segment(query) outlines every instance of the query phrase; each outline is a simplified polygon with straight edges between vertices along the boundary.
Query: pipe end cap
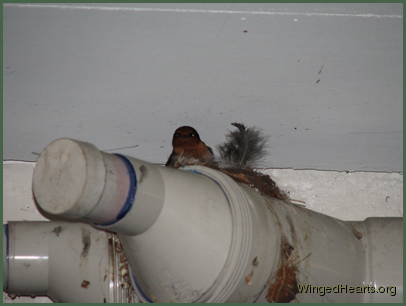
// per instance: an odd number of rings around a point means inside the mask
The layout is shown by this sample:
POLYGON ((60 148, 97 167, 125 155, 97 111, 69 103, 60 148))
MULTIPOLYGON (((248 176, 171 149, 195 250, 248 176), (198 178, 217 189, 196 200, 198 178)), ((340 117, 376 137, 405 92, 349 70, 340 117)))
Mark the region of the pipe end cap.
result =
POLYGON ((33 193, 39 207, 49 214, 69 219, 76 219, 85 217, 97 204, 101 196, 104 187, 105 177, 105 168, 102 154, 96 147, 91 144, 67 138, 61 138, 50 143, 41 153, 34 170, 33 177, 33 193))

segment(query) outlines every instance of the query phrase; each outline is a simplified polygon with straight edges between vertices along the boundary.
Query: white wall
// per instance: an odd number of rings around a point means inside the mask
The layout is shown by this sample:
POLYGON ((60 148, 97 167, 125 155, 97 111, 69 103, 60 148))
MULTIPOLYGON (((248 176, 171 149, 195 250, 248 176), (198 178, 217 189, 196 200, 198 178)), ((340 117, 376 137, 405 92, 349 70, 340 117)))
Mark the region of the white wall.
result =
POLYGON ((263 128, 270 136, 271 152, 263 167, 282 168, 340 170, 402 171, 402 87, 403 49, 402 35, 403 13, 401 4, 140 4, 58 5, 5 4, 4 53, 4 108, 5 128, 4 155, 6 159, 35 160, 34 152, 38 152, 53 139, 67 136, 94 142, 101 150, 129 146, 137 147, 117 151, 155 162, 164 162, 171 151, 170 142, 174 128, 184 124, 196 126, 204 140, 212 146, 222 141, 231 121, 240 121, 263 128))

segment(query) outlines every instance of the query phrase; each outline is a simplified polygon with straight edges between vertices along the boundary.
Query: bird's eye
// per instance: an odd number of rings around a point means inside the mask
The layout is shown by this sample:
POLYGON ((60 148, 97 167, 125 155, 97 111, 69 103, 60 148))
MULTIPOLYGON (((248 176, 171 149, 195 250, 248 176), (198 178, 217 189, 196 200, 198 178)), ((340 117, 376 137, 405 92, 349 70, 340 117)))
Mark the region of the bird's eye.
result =
POLYGON ((196 134, 195 133, 191 133, 190 136, 191 137, 196 137, 196 134))
POLYGON ((180 134, 179 133, 175 133, 174 136, 176 137, 180 137, 180 134))

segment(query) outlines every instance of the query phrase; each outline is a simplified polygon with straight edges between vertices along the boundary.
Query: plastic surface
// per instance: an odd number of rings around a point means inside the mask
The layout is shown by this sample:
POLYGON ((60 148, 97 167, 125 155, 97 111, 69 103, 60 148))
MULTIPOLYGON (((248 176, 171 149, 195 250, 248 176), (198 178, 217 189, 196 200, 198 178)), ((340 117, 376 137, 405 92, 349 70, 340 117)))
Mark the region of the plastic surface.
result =
POLYGON ((85 224, 60 222, 8 222, 9 232, 8 242, 9 248, 6 258, 9 269, 8 277, 4 280, 6 284, 8 294, 36 296, 47 295, 55 302, 132 302, 136 300, 126 270, 126 262, 122 252, 122 248, 116 236, 93 228, 85 224))
POLYGON ((128 195, 130 182, 127 167, 119 157, 111 154, 104 154, 91 144, 66 138, 62 138, 51 142, 41 154, 34 170, 33 179, 33 192, 40 207, 45 213, 73 220, 86 219, 94 223, 109 223, 115 220, 126 200, 128 195))
MULTIPOLYGON (((397 270, 402 265, 401 219, 388 218, 370 219, 360 223, 346 222, 320 214, 299 206, 263 196, 253 188, 239 184, 223 173, 201 166, 194 166, 176 169, 150 164, 134 158, 127 157, 135 172, 137 187, 131 209, 118 221, 102 228, 118 233, 131 267, 134 285, 142 301, 172 302, 357 302, 378 300, 394 302, 403 300, 403 292, 400 288, 403 282, 403 274, 397 270), (396 286, 398 294, 374 296, 360 292, 349 293, 345 291, 322 294, 314 289, 309 292, 299 292, 299 286, 327 287, 344 286, 362 286, 371 284, 378 286, 396 286), (384 263, 385 258, 391 258, 390 262, 384 263)), ((47 154, 43 154, 43 175, 34 176, 34 182, 37 186, 39 205, 52 216, 69 218, 80 205, 94 206, 94 211, 82 215, 81 221, 93 223, 97 218, 92 217, 93 212, 110 206, 121 209, 126 201, 104 201, 118 190, 107 175, 105 181, 86 176, 84 186, 93 186, 95 191, 103 189, 100 199, 82 202, 78 201, 66 211, 66 215, 51 205, 42 205, 40 198, 47 199, 46 193, 57 194, 52 190, 41 187, 42 177, 57 181, 60 171, 47 170, 47 163, 51 168, 58 158, 52 158, 49 164, 47 154), (100 187, 110 185, 115 188, 100 187)), ((82 152, 73 150, 68 159, 81 159, 82 152)), ((66 194, 77 185, 58 185, 66 194)), ((100 153, 104 160, 113 160, 113 154, 100 153)), ((100 164, 95 161, 88 163, 105 169, 106 162, 100 164)), ((64 156, 61 145, 57 151, 60 157, 64 156)), ((98 159, 100 154, 95 153, 87 157, 98 159)), ((119 177, 125 178, 129 175, 121 171, 119 177)), ((75 141, 73 148, 82 144, 75 141)), ((118 215, 111 213, 111 220, 118 215)), ((58 164, 55 169, 64 169, 58 164)))
POLYGON ((381 293, 369 294, 364 296, 363 302, 400 302, 403 294, 403 219, 395 217, 381 218, 372 217, 374 218, 368 218, 363 222, 353 222, 354 227, 365 237, 363 241, 365 253, 364 259, 365 273, 364 284, 372 287, 377 291, 387 290, 385 293, 381 293))
POLYGON ((3 224, 3 289, 4 291, 7 287, 8 271, 8 226, 7 224, 3 224))
MULTIPOLYGON (((200 301, 206 293, 221 288, 216 286, 218 277, 226 262, 233 239, 232 226, 232 220, 229 204, 222 191, 216 183, 209 178, 189 172, 155 166, 162 180, 165 193, 162 209, 157 219, 147 230, 140 234, 135 235, 119 234, 126 252, 139 290, 143 292, 142 298, 146 301, 160 301, 189 302, 200 301)), ((134 213, 136 214, 138 205, 134 205, 134 213)), ((120 230, 119 223, 116 230, 120 230)), ((128 215, 129 221, 132 216, 128 215)))

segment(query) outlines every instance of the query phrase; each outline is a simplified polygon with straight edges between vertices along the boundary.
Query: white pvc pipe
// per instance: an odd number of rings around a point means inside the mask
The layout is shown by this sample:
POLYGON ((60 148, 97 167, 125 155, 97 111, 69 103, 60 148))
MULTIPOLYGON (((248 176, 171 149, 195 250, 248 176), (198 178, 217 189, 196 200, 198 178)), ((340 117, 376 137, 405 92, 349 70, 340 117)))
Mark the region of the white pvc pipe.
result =
POLYGON ((364 255, 364 283, 372 287, 377 290, 390 284, 396 287, 397 296, 391 296, 394 292, 393 287, 389 294, 370 294, 363 297, 363 302, 400 302, 403 296, 403 218, 376 218, 368 218, 362 222, 350 222, 355 230, 361 233, 362 237, 361 241, 363 245, 364 255))
POLYGON ((401 301, 403 296, 402 285, 402 258, 402 218, 369 219, 358 223, 341 221, 298 206, 263 196, 254 189, 238 184, 225 174, 209 168, 198 166, 186 167, 180 170, 150 164, 133 158, 102 153, 92 145, 69 139, 61 139, 52 143, 42 152, 34 171, 33 190, 38 206, 51 216, 88 222, 118 233, 122 242, 131 267, 134 285, 141 301, 178 302, 285 302, 294 300, 301 302, 355 302, 383 300, 387 302, 401 301), (397 295, 366 293, 366 285, 377 289, 381 286, 392 286, 397 295), (350 286, 363 286, 364 293, 351 293, 350 286), (337 291, 323 294, 328 286, 337 291), (390 261, 382 265, 389 256, 390 261))
POLYGON ((17 295, 40 296, 46 295, 56 302, 95 302, 99 303, 110 302, 131 302, 135 301, 134 291, 131 286, 129 277, 125 278, 123 256, 122 251, 117 247, 119 243, 117 237, 113 234, 97 230, 86 224, 61 222, 35 222, 19 221, 6 224, 4 230, 5 235, 3 240, 5 245, 4 268, 7 272, 3 281, 3 289, 9 294, 17 295))
POLYGON ((34 170, 33 189, 36 200, 43 211, 51 214, 55 217, 61 216, 66 219, 86 221, 93 224, 107 225, 120 223, 121 231, 130 234, 142 233, 154 222, 162 207, 164 195, 163 183, 156 167, 147 163, 133 159, 131 163, 125 156, 103 153, 91 144, 66 138, 54 141, 42 152, 34 170), (137 191, 137 187, 142 181, 144 187, 137 191), (132 210, 132 206, 137 206, 137 214, 132 210))

